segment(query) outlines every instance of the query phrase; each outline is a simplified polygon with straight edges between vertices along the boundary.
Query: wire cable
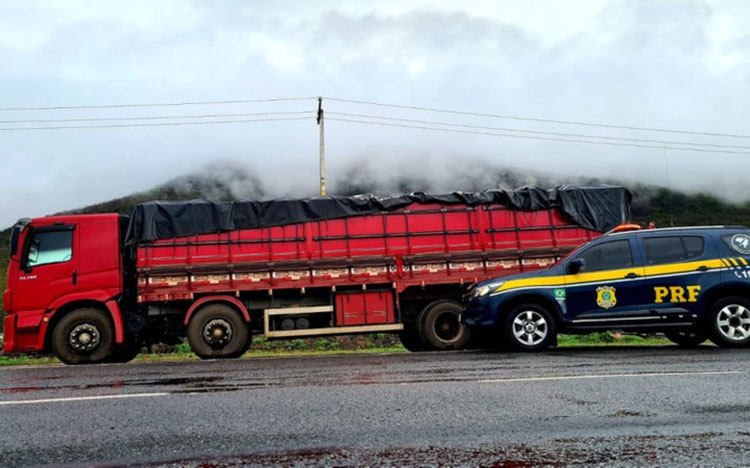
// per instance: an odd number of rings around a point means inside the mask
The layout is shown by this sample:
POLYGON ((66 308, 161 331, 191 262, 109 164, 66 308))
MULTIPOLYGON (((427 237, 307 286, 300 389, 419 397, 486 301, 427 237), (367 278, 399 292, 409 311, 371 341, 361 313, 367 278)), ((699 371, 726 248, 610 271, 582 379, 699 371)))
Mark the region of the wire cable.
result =
POLYGON ((54 123, 77 122, 116 121, 147 120, 186 119, 220 118, 233 117, 274 116, 272 115, 312 115, 316 112, 310 109, 306 111, 274 112, 242 113, 206 114, 190 115, 154 116, 116 117, 73 118, 63 119, 32 119, 10 120, 0 120, 0 124, 39 123, 54 123))
POLYGON ((473 112, 448 109, 384 103, 380 102, 329 97, 324 97, 325 100, 338 102, 373 106, 402 109, 450 114, 513 120, 570 125, 575 125, 606 128, 656 132, 685 134, 707 136, 726 137, 750 139, 750 135, 726 133, 707 132, 673 129, 619 125, 580 121, 539 118, 500 114, 473 112))
POLYGON ((621 137, 602 136, 598 135, 574 133, 553 132, 528 130, 498 127, 471 125, 437 121, 387 117, 364 114, 340 112, 327 111, 326 115, 335 115, 349 117, 354 117, 383 120, 445 126, 484 130, 503 131, 533 134, 585 138, 591 138, 615 141, 625 141, 645 143, 653 143, 657 144, 703 146, 710 147, 723 148, 746 149, 750 150, 750 146, 716 144, 706 143, 688 142, 621 137))
POLYGON ((309 120, 309 117, 285 117, 282 118, 246 119, 211 121, 199 121, 177 122, 152 123, 132 124, 91 125, 69 126, 24 127, 0 128, 0 131, 14 131, 37 130, 52 130, 75 129, 89 129, 112 128, 143 127, 183 126, 188 125, 203 125, 226 124, 258 122, 287 121, 309 120))
POLYGON ((665 149, 701 152, 716 153, 739 154, 750 155, 750 152, 725 150, 718 150, 690 147, 673 147, 662 145, 651 145, 632 143, 623 143, 559 138, 498 133, 456 129, 432 127, 361 120, 333 117, 326 120, 364 124, 417 129, 435 131, 493 136, 525 139, 532 140, 555 141, 564 142, 629 147, 665 149))
POLYGON ((0 107, 0 111, 46 111, 67 110, 90 109, 129 108, 164 107, 194 106, 203 105, 249 104, 254 103, 288 102, 318 99, 318 97, 281 97, 279 98, 239 100, 205 101, 194 101, 163 103, 122 104, 96 105, 59 106, 39 107, 0 107))

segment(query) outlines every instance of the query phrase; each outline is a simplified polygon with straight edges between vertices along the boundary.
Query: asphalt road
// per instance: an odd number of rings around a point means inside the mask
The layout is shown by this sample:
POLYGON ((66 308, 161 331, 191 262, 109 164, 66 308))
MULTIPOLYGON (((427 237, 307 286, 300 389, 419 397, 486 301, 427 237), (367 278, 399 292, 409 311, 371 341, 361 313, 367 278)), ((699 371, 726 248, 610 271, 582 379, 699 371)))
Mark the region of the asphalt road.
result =
POLYGON ((277 358, 200 362, 138 363, 72 367, 0 368, 0 466, 25 466, 51 464, 168 466, 389 465, 514 466, 577 465, 750 466, 750 350, 723 350, 708 346, 692 352, 675 348, 569 348, 536 354, 470 352, 277 358))

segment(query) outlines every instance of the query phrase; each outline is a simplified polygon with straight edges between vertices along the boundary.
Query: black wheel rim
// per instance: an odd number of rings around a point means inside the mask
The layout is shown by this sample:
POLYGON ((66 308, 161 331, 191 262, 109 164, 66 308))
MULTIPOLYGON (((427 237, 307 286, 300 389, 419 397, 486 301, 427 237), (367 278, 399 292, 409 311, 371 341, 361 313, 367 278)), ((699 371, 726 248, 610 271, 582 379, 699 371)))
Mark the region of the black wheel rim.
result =
POLYGON ((204 342, 213 348, 221 348, 227 345, 232 339, 234 332, 232 325, 229 321, 222 317, 218 317, 207 320, 202 329, 202 335, 204 342))
POLYGON ((461 333, 461 327, 458 316, 456 314, 449 312, 443 312, 436 317, 434 324, 434 332, 438 338, 445 342, 452 342, 457 340, 461 333))
POLYGON ((101 332, 95 324, 88 322, 80 323, 73 327, 68 335, 68 343, 73 350, 80 354, 89 354, 95 350, 101 343, 101 332))

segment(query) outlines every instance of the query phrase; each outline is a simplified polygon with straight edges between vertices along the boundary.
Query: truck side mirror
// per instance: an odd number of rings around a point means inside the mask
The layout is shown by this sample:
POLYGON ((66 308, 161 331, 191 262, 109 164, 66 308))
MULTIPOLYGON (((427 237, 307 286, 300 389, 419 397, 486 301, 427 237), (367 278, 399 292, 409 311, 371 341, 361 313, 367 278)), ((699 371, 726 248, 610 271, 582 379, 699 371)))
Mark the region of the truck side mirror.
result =
POLYGON ((567 268, 569 274, 576 274, 585 270, 586 264, 585 260, 581 258, 570 261, 567 268))

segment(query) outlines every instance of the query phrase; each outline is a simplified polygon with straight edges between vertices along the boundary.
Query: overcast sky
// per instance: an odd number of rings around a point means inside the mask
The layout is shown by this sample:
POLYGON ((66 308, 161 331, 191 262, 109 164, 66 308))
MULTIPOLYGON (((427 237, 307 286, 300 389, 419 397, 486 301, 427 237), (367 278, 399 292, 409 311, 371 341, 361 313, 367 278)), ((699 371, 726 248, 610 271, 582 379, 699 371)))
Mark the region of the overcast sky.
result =
MULTIPOLYGON (((0 0, 0 108, 250 99, 318 95, 520 116, 748 135, 750 116, 750 3, 746 1, 383 1, 144 1, 0 0)), ((236 161, 258 172, 270 196, 315 193, 317 180, 318 130, 313 119, 298 121, 189 126, 58 130, 0 131, 0 158, 6 195, 0 199, 0 226, 23 216, 36 216, 129 194, 219 161, 236 161)), ((383 173, 425 175, 449 182, 458 171, 475 173, 502 166, 548 172, 564 177, 580 175, 609 176, 666 185, 664 149, 595 145, 360 125, 330 120, 326 126, 329 178, 333 185, 353 167, 363 167, 382 178, 383 173)), ((670 185, 675 188, 710 191, 732 199, 750 198, 746 155, 667 150, 670 185)), ((327 111, 542 131, 750 146, 750 139, 642 132, 426 113, 326 102, 327 111)), ((316 108, 312 100, 286 103, 50 111, 1 111, 1 120, 88 118, 302 111, 316 108)), ((41 125, 0 122, 0 128, 41 125)))

